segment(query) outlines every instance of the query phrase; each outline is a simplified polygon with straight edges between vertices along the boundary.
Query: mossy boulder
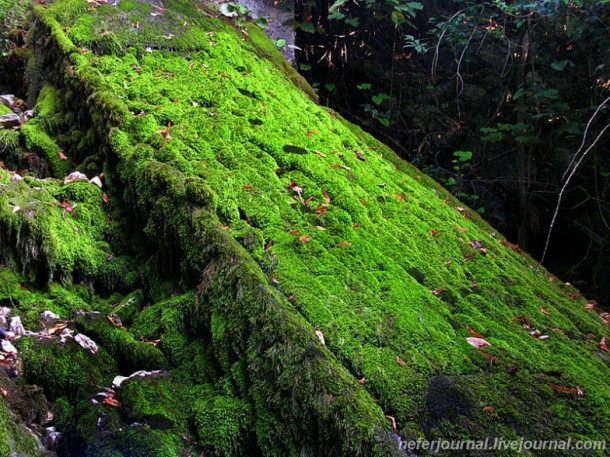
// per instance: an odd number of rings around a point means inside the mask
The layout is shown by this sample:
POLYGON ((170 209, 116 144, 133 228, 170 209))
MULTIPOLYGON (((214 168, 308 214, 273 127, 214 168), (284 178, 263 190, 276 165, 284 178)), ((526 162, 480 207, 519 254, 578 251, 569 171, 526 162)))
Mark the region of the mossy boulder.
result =
MULTIPOLYGON (((73 346, 23 341, 25 378, 40 384, 64 411, 73 407, 74 422, 63 419, 67 440, 76 444, 68 454, 98 456, 251 455, 384 456, 403 455, 398 439, 548 438, 604 439, 610 430, 608 380, 610 359, 598 342, 609 335, 607 325, 575 288, 561 282, 436 183, 356 127, 314 101, 313 92, 285 62, 260 30, 219 19, 209 5, 177 0, 161 8, 137 0, 91 6, 84 0, 57 0, 35 8, 34 54, 49 77, 40 98, 37 120, 23 133, 27 147, 38 148, 51 164, 60 149, 76 165, 104 172, 110 207, 91 183, 12 182, 9 172, 0 172, 0 222, 8 229, 0 244, 13 276, 18 269, 38 288, 92 284, 85 308, 102 313, 80 312, 74 326, 100 344, 106 368, 93 366, 89 354, 73 346), (115 393, 121 405, 93 405, 86 397, 95 378, 108 387, 111 371, 127 375, 138 369, 164 370, 142 379, 130 379, 115 393), (39 371, 44 359, 59 361, 52 378, 39 371), (12 246, 24 230, 37 235, 16 250, 12 246), (80 204, 67 216, 58 204, 63 198, 80 204), (106 317, 114 311, 125 319, 125 329, 114 326, 106 317), (33 200, 37 214, 29 220, 13 207, 28 208, 33 200), (27 256, 31 245, 45 254, 36 261, 27 256), (112 251, 126 260, 117 267, 108 260, 112 251), (137 302, 129 302, 134 289, 142 290, 137 302), (36 187, 47 189, 51 197, 38 196, 36 187), (112 219, 112 231, 98 221, 112 219)), ((18 283, 9 290, 29 303, 18 283)), ((54 302, 44 289, 31 292, 54 302)), ((50 172, 61 174, 60 162, 50 172)))

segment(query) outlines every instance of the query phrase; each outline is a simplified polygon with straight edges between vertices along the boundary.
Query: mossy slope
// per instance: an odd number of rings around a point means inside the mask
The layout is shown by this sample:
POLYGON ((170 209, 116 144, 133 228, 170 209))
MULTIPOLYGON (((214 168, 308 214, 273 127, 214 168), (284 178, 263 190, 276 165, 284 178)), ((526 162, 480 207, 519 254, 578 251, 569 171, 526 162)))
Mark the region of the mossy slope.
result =
MULTIPOLYGON (((160 347, 174 367, 175 377, 141 386, 167 406, 158 411, 135 386, 123 403, 131 405, 113 425, 116 440, 93 441, 86 426, 78 433, 89 455, 148 455, 173 455, 186 446, 197 446, 212 455, 400 455, 386 415, 394 416, 402 437, 457 438, 505 437, 604 439, 610 430, 608 380, 610 359, 597 345, 609 329, 576 290, 552 277, 439 186, 357 128, 317 104, 294 84, 296 76, 275 62, 278 53, 256 28, 239 29, 214 17, 204 5, 183 1, 168 2, 165 9, 133 1, 90 8, 85 0, 57 0, 46 10, 36 9, 36 41, 48 59, 42 66, 52 75, 43 94, 62 93, 51 112, 73 121, 73 132, 54 132, 43 113, 34 125, 60 146, 77 166, 105 172, 119 230, 135 235, 140 267, 136 273, 150 299, 159 302, 132 317, 135 337, 160 338, 160 347), (173 382, 177 398, 193 398, 183 415, 170 415, 173 382), (467 344, 468 328, 485 336, 492 345, 480 351, 467 344), (131 449, 133 435, 163 445, 131 449), (585 397, 557 392, 552 386, 581 387, 585 397), (145 426, 117 432, 132 419, 145 426), (529 336, 532 329, 539 329, 548 339, 529 336), (197 439, 193 443, 175 438, 182 433, 197 439), (225 424, 223 414, 235 419, 225 424)), ((101 265, 86 266, 99 278, 101 265)))

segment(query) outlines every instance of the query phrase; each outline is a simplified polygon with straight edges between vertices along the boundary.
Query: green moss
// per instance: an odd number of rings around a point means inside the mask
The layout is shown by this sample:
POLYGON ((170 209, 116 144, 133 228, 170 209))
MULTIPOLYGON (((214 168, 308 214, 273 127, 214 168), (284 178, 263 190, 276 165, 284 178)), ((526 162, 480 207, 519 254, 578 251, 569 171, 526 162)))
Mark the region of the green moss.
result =
MULTIPOLYGON (((175 1, 161 19, 151 15, 150 4, 126 1, 85 12, 83 2, 59 0, 46 12, 38 10, 40 36, 49 36, 62 64, 51 68, 57 84, 69 88, 24 136, 33 145, 52 143, 40 140, 40 131, 79 160, 94 168, 102 160, 121 232, 117 245, 132 254, 139 266, 126 283, 142 285, 151 305, 139 312, 125 302, 118 306, 132 333, 112 327, 103 316, 80 318, 77 325, 113 355, 123 371, 171 366, 199 396, 188 418, 160 411, 147 395, 169 408, 171 383, 130 384, 125 399, 131 412, 148 424, 119 431, 124 419, 114 410, 110 438, 93 442, 93 425, 99 416, 83 409, 90 455, 170 455, 178 450, 175 431, 194 423, 200 440, 216 455, 390 455, 396 448, 387 414, 393 415, 406 435, 434 437, 529 436, 602 438, 610 430, 607 358, 597 356, 596 343, 586 335, 608 336, 600 317, 584 308, 586 301, 558 281, 551 281, 529 256, 511 249, 473 212, 380 143, 310 99, 299 87, 299 79, 260 30, 249 26, 246 37, 226 23, 201 13, 188 1, 175 1), (123 53, 94 48, 106 30, 112 41, 134 45, 123 53), (484 354, 468 344, 466 326, 483 334, 491 344, 484 354), (534 340, 515 318, 522 315, 550 338, 534 340), (583 389, 586 397, 562 396, 549 383, 583 389), (70 112, 81 124, 62 132, 70 112), (248 428, 256 438, 247 446, 240 435, 248 428), (134 337, 161 340, 157 348, 134 337), (496 408, 492 422, 481 405, 496 408), (506 373, 515 367, 522 368, 514 377, 506 373), (83 54, 81 46, 91 46, 94 52, 83 54), (315 331, 323 333, 326 345, 320 343, 315 331), (471 248, 481 242, 486 251, 471 248), (96 145, 92 153, 83 145, 96 145)), ((48 216, 39 233, 56 232, 75 223, 108 253, 99 209, 83 204, 68 218, 48 199, 48 216)), ((13 233, 31 225, 11 214, 18 195, 36 195, 23 184, 11 184, 0 204, 0 218, 13 233)), ((41 245, 54 254, 39 269, 75 272, 79 264, 72 253, 80 238, 70 239, 71 251, 44 240, 41 245)), ((94 191, 82 185, 64 188, 56 184, 43 184, 55 198, 95 199, 94 191)), ((99 257, 83 246, 85 270, 92 278, 105 274, 99 257)), ((25 245, 20 254, 8 250, 10 259, 25 259, 25 245)), ((40 103, 51 105, 49 88, 40 103)))
POLYGON ((114 327, 105 317, 98 313, 79 316, 76 320, 76 324, 85 334, 104 347, 117 362, 124 373, 131 373, 138 370, 155 370, 167 368, 167 361, 161 351, 149 343, 136 340, 130 333, 124 330, 114 327))
POLYGON ((194 409, 198 436, 204 449, 208 449, 212 456, 227 457, 243 453, 244 449, 248 448, 252 440, 251 432, 253 414, 249 405, 235 398, 220 396, 203 397, 197 399, 194 409))
POLYGON ((64 346, 55 340, 45 340, 21 339, 18 346, 23 358, 23 371, 27 380, 44 388, 46 394, 52 399, 62 396, 67 396, 72 400, 95 393, 98 385, 109 385, 118 370, 114 361, 102 347, 96 355, 82 348, 75 342, 69 339, 64 346))
POLYGON ((11 114, 14 112, 9 108, 3 104, 0 103, 0 115, 11 114))

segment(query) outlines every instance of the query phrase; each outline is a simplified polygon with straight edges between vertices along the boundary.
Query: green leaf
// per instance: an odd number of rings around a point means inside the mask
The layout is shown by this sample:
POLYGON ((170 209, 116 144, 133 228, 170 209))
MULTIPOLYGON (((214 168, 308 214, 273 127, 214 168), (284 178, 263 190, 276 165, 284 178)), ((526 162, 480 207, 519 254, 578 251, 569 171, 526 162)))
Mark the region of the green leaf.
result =
POLYGON ((280 48, 286 46, 286 42, 287 43, 285 39, 280 39, 275 42, 276 46, 280 48))
POLYGON ((356 87, 361 90, 367 90, 371 88, 371 84, 369 83, 364 83, 357 86, 356 87))
POLYGON ((324 86, 329 92, 334 90, 335 88, 335 84, 329 83, 328 83, 324 86))
POLYGON ((348 19, 345 20, 345 23, 354 27, 358 27, 359 25, 359 19, 357 16, 356 18, 348 19))
POLYGON ((394 11, 392 12, 391 17, 392 22, 396 25, 399 26, 405 23, 407 21, 406 20, 403 14, 399 11, 394 11))
POLYGON ((551 68, 558 71, 562 71, 568 66, 573 67, 574 63, 569 60, 566 60, 562 61, 558 61, 551 63, 551 68))
POLYGON ((470 160, 471 160, 473 154, 472 151, 456 151, 452 154, 457 157, 458 157, 459 161, 462 162, 466 162, 470 160))
POLYGON ((385 100, 390 98, 387 94, 381 93, 372 97, 373 102, 377 105, 381 105, 383 102, 385 100))
POLYGON ((315 33, 315 29, 314 25, 310 22, 305 22, 300 24, 299 28, 305 32, 310 33, 315 33))
POLYGON ((378 118, 379 123, 384 126, 387 127, 389 127, 390 123, 388 119, 382 118, 378 118))
POLYGON ((308 71, 312 69, 312 66, 310 65, 304 64, 300 64, 299 66, 300 70, 304 71, 308 71))

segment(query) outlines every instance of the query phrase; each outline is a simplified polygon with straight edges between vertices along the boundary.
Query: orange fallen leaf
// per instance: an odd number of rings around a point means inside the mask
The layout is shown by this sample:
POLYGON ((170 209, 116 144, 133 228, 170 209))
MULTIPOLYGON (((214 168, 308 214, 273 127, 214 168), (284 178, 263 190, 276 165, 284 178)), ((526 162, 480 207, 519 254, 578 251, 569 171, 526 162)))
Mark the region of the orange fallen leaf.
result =
POLYGON ((580 397, 581 397, 585 396, 583 391, 580 387, 574 388, 570 388, 559 386, 551 382, 549 382, 549 383, 554 390, 561 393, 576 394, 580 397))
POLYGON ((360 228, 360 224, 356 224, 358 223, 354 224, 353 223, 352 228, 360 228))
POLYGON ((59 156, 60 160, 68 160, 68 157, 64 154, 61 152, 59 152, 59 156))
POLYGON ((474 330, 467 325, 466 324, 466 329, 471 335, 472 336, 478 338, 484 338, 484 336, 474 330))
POLYGON ((352 243, 350 242, 344 241, 346 242, 341 242, 336 245, 338 247, 344 247, 352 245, 352 243))
POLYGON ((68 202, 64 201, 61 204, 62 208, 69 213, 72 214, 74 210, 74 207, 69 204, 68 202))
POLYGON ((600 318, 602 318, 607 325, 610 325, 610 313, 605 312, 600 314, 600 318))
POLYGON ((230 230, 229 226, 223 225, 220 226, 221 229, 226 231, 230 230))
POLYGON ((451 265, 453 262, 453 260, 449 260, 449 261, 445 263, 446 268, 447 267, 451 266, 451 265))
POLYGON ((328 192, 325 190, 323 190, 323 194, 325 199, 328 204, 332 203, 331 202, 328 192))
POLYGON ((491 412, 495 411, 495 408, 491 406, 486 406, 481 409, 485 412, 491 412))
POLYGON ((0 389, 0 394, 5 398, 9 397, 8 396, 8 393, 5 389, 1 388, 0 389))
POLYGON ((397 426, 395 418, 391 416, 387 415, 385 417, 391 421, 393 428, 394 433, 397 433, 397 426))
POLYGON ((106 193, 103 193, 102 198, 102 200, 106 203, 110 202, 109 201, 109 199, 106 193))
POLYGON ((364 378, 362 378, 357 382, 361 385, 364 385, 366 381, 366 377, 362 377, 364 378))
POLYGON ((511 375, 514 375, 522 368, 518 367, 514 367, 512 368, 507 370, 507 373, 511 375))
POLYGON ((106 405, 112 406, 113 407, 118 408, 121 406, 120 402, 113 398, 108 397, 103 400, 103 404, 106 405))
POLYGON ((471 338, 466 338, 466 340, 469 344, 478 349, 483 348, 481 347, 492 346, 489 342, 482 338, 474 337, 469 337, 471 338))
POLYGON ((406 366, 408 364, 402 360, 399 356, 396 356, 396 360, 398 364, 402 366, 406 366))
POLYGON ((522 324, 524 329, 528 330, 531 328, 531 324, 528 318, 523 314, 519 316, 512 319, 513 322, 518 322, 522 324))
POLYGON ((590 311, 593 311, 595 307, 595 304, 593 303, 589 303, 585 306, 585 310, 586 309, 590 311))
POLYGON ((483 352, 481 352, 481 356, 482 355, 489 360, 490 367, 494 366, 493 365, 493 362, 494 358, 491 354, 483 352))
POLYGON ((455 206, 456 211, 461 212, 467 211, 466 210, 466 209, 462 207, 457 206, 456 208, 455 206))
POLYGON ((301 242, 306 243, 310 242, 312 239, 309 235, 306 234, 301 236, 300 235, 299 239, 301 242))
POLYGON ((475 289, 477 286, 477 284, 475 283, 471 283, 469 287, 472 289, 475 289))
POLYGON ((459 231, 464 233, 469 231, 468 229, 457 226, 455 228, 459 231))
POLYGON ((610 351, 607 345, 606 338, 604 337, 603 336, 598 346, 599 349, 606 352, 610 352, 610 351))
POLYGON ((432 237, 438 237, 439 235, 439 230, 431 230, 430 233, 432 237))
POLYGON ((294 235, 293 236, 298 234, 299 232, 299 230, 293 230, 289 232, 290 235, 294 235))
POLYGON ((540 306, 540 307, 540 311, 545 314, 548 315, 552 314, 545 308, 546 307, 540 306))
POLYGON ((397 199, 402 202, 404 202, 406 197, 402 194, 396 194, 397 199))
POLYGON ((150 344, 156 347, 161 341, 160 339, 158 339, 151 341, 150 344))
POLYGON ((264 247, 264 252, 268 252, 273 245, 273 241, 271 239, 267 244, 265 248, 264 247))
POLYGON ((316 229, 322 231, 326 231, 326 228, 322 226, 318 226, 320 225, 316 226, 316 229))
POLYGON ((244 185, 244 190, 250 191, 253 190, 253 186, 249 184, 245 184, 247 185, 244 185))

